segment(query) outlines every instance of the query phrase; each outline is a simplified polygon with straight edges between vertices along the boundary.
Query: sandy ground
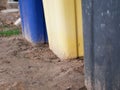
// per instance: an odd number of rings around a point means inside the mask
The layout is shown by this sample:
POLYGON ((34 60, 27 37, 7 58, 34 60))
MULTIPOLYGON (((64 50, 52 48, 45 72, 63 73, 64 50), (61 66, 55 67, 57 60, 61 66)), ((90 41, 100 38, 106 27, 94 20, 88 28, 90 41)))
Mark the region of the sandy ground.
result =
POLYGON ((3 38, 2 36, 0 39, 0 90, 85 90, 87 89, 83 89, 84 85, 84 79, 83 66, 84 68, 83 60, 76 59, 74 60, 67 60, 65 61, 61 60, 54 55, 49 49, 47 44, 43 44, 36 46, 32 46, 31 44, 24 40, 25 39, 21 36, 15 36, 7 38, 5 37, 3 38))

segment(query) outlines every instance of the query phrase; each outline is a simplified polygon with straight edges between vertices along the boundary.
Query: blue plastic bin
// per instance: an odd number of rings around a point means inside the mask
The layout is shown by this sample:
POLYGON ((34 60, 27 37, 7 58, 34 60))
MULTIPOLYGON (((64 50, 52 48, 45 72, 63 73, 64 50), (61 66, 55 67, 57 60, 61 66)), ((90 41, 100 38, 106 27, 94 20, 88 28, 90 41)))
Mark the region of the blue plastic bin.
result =
POLYGON ((35 44, 40 43, 44 43, 48 41, 47 37, 46 26, 45 22, 44 13, 43 9, 42 0, 19 0, 20 13, 22 21, 22 31, 25 38, 29 41, 35 44))

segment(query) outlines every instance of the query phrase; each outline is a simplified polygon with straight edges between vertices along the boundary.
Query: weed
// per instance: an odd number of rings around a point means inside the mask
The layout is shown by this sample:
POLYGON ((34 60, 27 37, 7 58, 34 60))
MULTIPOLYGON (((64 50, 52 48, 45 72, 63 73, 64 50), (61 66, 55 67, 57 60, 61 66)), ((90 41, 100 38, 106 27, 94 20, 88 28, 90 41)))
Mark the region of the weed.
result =
POLYGON ((15 35, 19 35, 21 33, 19 29, 13 29, 11 30, 4 30, 0 31, 0 37, 7 37, 15 35))

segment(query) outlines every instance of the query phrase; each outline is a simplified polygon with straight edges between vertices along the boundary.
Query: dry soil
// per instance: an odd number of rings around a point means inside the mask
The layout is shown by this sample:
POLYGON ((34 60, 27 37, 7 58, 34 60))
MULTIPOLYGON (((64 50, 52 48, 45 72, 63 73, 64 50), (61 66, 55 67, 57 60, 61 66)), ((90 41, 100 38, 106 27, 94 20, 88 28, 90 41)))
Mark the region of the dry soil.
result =
POLYGON ((36 46, 34 46, 26 41, 22 36, 14 36, 12 37, 6 38, 8 37, 1 37, 0 40, 0 90, 83 90, 85 89, 80 89, 84 87, 84 79, 83 66, 84 68, 83 60, 78 59, 70 60, 61 60, 54 55, 50 49, 49 49, 47 44, 43 44, 36 46))

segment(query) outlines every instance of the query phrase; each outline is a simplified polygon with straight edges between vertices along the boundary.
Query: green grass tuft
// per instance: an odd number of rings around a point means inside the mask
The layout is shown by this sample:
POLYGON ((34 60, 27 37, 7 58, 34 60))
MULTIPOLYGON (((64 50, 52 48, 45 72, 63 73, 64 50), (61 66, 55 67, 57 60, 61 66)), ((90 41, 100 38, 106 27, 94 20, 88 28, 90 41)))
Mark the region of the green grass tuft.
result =
POLYGON ((12 30, 6 30, 0 31, 0 37, 7 37, 15 35, 19 35, 21 33, 19 29, 14 29, 12 30))

